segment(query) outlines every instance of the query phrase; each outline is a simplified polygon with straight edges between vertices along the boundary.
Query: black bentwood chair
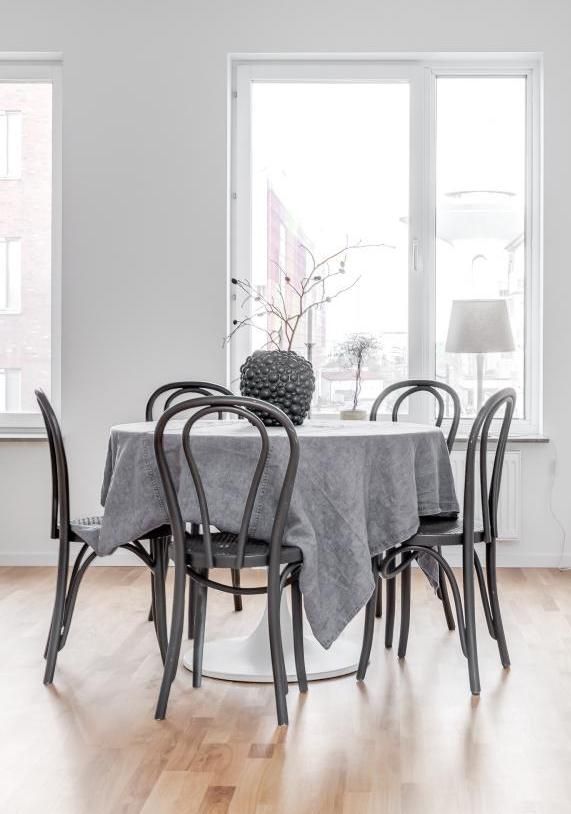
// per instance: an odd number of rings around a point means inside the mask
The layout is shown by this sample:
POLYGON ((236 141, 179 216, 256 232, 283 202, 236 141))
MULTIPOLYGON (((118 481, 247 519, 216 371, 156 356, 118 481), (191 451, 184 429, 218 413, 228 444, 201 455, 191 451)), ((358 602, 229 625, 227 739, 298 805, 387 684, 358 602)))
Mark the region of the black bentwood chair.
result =
POLYGON ((208 587, 230 593, 259 594, 267 592, 270 646, 278 720, 280 726, 288 723, 286 698, 287 682, 280 627, 280 603, 284 587, 291 585, 295 664, 300 692, 308 691, 303 652, 302 601, 298 580, 302 562, 302 552, 296 547, 283 545, 283 535, 296 475, 299 457, 299 443, 293 423, 279 408, 252 398, 232 396, 208 396, 183 402, 168 409, 158 420, 155 431, 154 447, 165 495, 174 543, 175 573, 172 618, 167 657, 155 717, 162 720, 165 716, 171 685, 176 673, 180 651, 184 620, 185 578, 187 573, 195 583, 195 611, 193 687, 201 687, 207 592, 208 587), (246 419, 258 431, 261 443, 259 456, 245 502, 239 533, 211 532, 210 515, 207 499, 196 459, 192 452, 191 431, 196 422, 209 415, 221 411, 246 419), (287 465, 283 477, 275 514, 270 543, 249 538, 249 526, 261 481, 267 465, 270 446, 268 431, 254 410, 269 414, 284 431, 287 441, 287 465), (195 411, 187 420, 182 432, 182 446, 195 488, 200 512, 202 533, 195 531, 187 532, 162 439, 168 422, 188 408, 195 411), (209 580, 209 568, 230 568, 239 569, 266 566, 268 574, 267 588, 236 588, 209 580))
MULTIPOLYGON (((448 453, 452 452, 461 416, 461 407, 460 400, 455 390, 443 381, 420 380, 406 380, 395 383, 384 389, 374 402, 370 415, 370 421, 377 420, 377 414, 383 403, 392 393, 400 390, 392 408, 391 420, 397 423, 399 410, 407 398, 417 393, 429 393, 436 401, 438 409, 434 425, 441 427, 444 416, 446 396, 451 399, 453 414, 447 438, 448 453)), ((394 579, 388 581, 387 586, 385 633, 385 647, 392 648, 395 616, 396 592, 396 583, 394 579)), ((454 630, 455 626, 442 568, 439 566, 439 582, 438 595, 442 602, 446 620, 449 630, 454 630)), ((410 569, 404 569, 401 578, 401 619, 410 615, 410 586, 411 576, 410 569)), ((379 576, 377 583, 376 615, 379 619, 382 614, 382 578, 379 576)))
MULTIPOLYGON (((162 413, 174 404, 181 398, 190 394, 206 396, 218 394, 232 396, 232 391, 218 384, 202 381, 180 381, 163 384, 153 392, 147 402, 145 410, 145 421, 154 421, 154 414, 155 406, 160 399, 162 404, 160 412, 162 413)), ((194 622, 193 613, 194 604, 193 599, 193 582, 189 576, 188 623, 188 638, 193 639, 194 622)), ((240 571, 232 568, 231 575, 233 587, 240 587, 240 571)), ((242 611, 242 596, 236 592, 233 599, 235 611, 242 611)), ((149 612, 149 621, 153 620, 152 605, 149 612)), ((192 533, 198 533, 198 528, 193 528, 192 533)), ((222 420, 223 414, 219 413, 218 418, 222 420)))
MULTIPOLYGON (((44 654, 46 661, 44 684, 52 684, 58 653, 65 645, 69 632, 78 591, 85 572, 97 555, 94 550, 87 554, 90 547, 89 540, 101 525, 101 517, 89 517, 76 520, 70 520, 68 470, 61 430, 54 411, 44 392, 38 388, 35 393, 45 424, 48 438, 51 462, 52 486, 51 539, 59 539, 59 551, 56 593, 49 634, 44 654), (69 578, 70 543, 82 543, 77 555, 69 578)), ((163 662, 167 652, 167 627, 165 587, 166 559, 161 553, 166 547, 170 530, 164 526, 152 532, 148 539, 152 540, 152 550, 149 554, 138 539, 120 546, 138 556, 151 571, 153 584, 153 607, 156 632, 163 662)))
MULTIPOLYGON (((435 559, 449 581, 454 601, 462 650, 468 661, 471 694, 478 695, 480 691, 475 620, 474 575, 478 582, 488 629, 491 637, 497 641, 502 667, 510 667, 510 662, 499 605, 496 572, 497 511, 505 451, 516 400, 516 392, 511 388, 505 388, 489 398, 478 413, 469 436, 466 454, 463 515, 454 521, 435 517, 422 520, 419 532, 409 541, 386 552, 380 567, 384 577, 390 580, 409 569, 412 562, 422 553, 435 559), (463 550, 463 583, 464 607, 453 571, 440 552, 440 547, 459 544, 463 550), (503 406, 505 410, 496 444, 492 474, 489 480, 487 460, 490 427, 497 413, 503 406), (481 495, 482 523, 475 525, 475 491, 478 465, 481 495), (486 550, 486 570, 485 574, 475 547, 475 543, 484 543, 486 550)), ((363 644, 357 676, 358 680, 364 680, 371 649, 374 627, 375 601, 373 596, 367 607, 363 644)), ((409 618, 401 624, 399 655, 405 656, 409 629, 409 618)))

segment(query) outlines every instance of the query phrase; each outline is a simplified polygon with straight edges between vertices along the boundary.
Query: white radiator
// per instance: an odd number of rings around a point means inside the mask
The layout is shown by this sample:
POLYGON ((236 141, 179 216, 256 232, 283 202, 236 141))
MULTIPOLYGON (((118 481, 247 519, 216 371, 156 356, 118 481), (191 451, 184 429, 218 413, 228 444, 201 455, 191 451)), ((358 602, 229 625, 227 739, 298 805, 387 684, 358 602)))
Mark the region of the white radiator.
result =
MULTIPOLYGON (((498 526, 499 538, 503 540, 519 540, 521 536, 521 518, 522 508, 521 485, 521 451, 509 451, 505 453, 504 465, 498 507, 498 526)), ((452 451, 451 461, 456 490, 460 506, 462 506, 463 496, 466 451, 452 451)), ((481 504, 479 484, 479 470, 477 467, 476 476, 476 517, 481 523, 481 504)), ((490 480, 493 464, 493 453, 488 456, 488 477, 490 480)), ((479 468, 479 461, 475 463, 479 468)))

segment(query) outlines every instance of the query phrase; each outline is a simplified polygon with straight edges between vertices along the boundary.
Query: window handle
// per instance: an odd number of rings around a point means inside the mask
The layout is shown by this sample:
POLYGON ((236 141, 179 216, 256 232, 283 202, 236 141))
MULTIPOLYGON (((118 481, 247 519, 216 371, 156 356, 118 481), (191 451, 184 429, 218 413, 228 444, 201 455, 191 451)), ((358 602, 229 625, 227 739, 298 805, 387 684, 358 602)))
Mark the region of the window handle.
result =
POLYGON ((417 239, 413 239, 411 243, 411 269, 414 274, 421 271, 419 260, 419 242, 417 239))

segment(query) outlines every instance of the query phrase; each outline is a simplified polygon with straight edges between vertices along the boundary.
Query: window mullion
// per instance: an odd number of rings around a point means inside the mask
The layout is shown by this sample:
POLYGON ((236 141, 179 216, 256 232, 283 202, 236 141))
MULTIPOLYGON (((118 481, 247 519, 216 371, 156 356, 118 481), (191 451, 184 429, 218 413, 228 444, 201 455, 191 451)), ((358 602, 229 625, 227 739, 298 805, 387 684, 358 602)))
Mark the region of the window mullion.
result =
MULTIPOLYGON (((230 264, 232 277, 251 280, 251 241, 252 237, 251 206, 251 72, 249 65, 236 66, 231 104, 233 136, 233 158, 229 189, 231 230, 239 239, 232 240, 230 264)), ((229 345, 229 369, 228 384, 231 389, 236 389, 240 365, 251 351, 251 328, 245 327, 236 333, 229 345)), ((244 318, 245 314, 241 307, 236 288, 230 283, 230 303, 228 332, 232 332, 234 320, 244 318)))
MULTIPOLYGON (((434 72, 429 66, 424 66, 422 88, 424 104, 421 130, 423 142, 422 193, 422 219, 424 254, 423 293, 424 316, 423 335, 425 343, 423 357, 423 373, 427 378, 434 379, 436 371, 436 287, 435 283, 436 269, 436 84, 434 72)), ((432 410, 435 406, 431 401, 430 406, 432 410)), ((428 417, 433 421, 433 414, 428 417)))
MULTIPOLYGON (((431 181, 433 174, 433 165, 431 161, 432 144, 431 101, 427 94, 426 70, 422 64, 415 67, 411 83, 411 123, 409 257, 409 377, 414 378, 432 378, 434 370, 434 242, 433 232, 430 228, 434 218, 434 207, 431 181)), ((421 422, 430 421, 429 400, 413 399, 410 406, 412 419, 421 422)))

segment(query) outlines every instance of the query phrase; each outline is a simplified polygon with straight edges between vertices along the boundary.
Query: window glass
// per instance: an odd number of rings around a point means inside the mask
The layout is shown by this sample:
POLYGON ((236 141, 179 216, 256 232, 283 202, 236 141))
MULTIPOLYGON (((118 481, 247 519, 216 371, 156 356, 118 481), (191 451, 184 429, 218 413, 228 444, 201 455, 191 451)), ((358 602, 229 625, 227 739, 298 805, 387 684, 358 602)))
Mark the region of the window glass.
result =
POLYGON ((16 117, 9 113, 0 116, 0 369, 4 370, 4 396, 0 407, 2 412, 38 412, 33 389, 41 387, 50 393, 51 359, 51 235, 52 197, 52 87, 50 83, 38 82, 30 83, 0 82, 0 111, 20 111, 16 117), (2 178, 2 154, 7 171, 2 178))
MULTIPOLYGON (((279 303, 279 287, 285 288, 285 307, 294 307, 298 290, 316 263, 340 252, 320 269, 320 274, 336 273, 344 259, 344 273, 332 280, 326 291, 332 302, 314 310, 301 322, 294 338, 293 350, 312 358, 316 376, 315 409, 329 410, 351 406, 354 372, 339 349, 354 332, 372 335, 377 345, 364 366, 361 404, 370 404, 384 384, 405 376, 408 364, 408 218, 409 196, 409 87, 407 83, 287 83, 271 82, 252 85, 252 282, 260 294, 279 303), (342 251, 348 245, 360 247, 342 251)), ((268 340, 267 331, 275 328, 275 318, 263 316, 252 334, 252 347, 262 347, 268 340)), ((322 287, 317 286, 312 296, 323 297, 322 287)))
MULTIPOLYGON (((525 265, 526 122, 526 79, 522 77, 438 77, 437 81, 436 162, 436 377, 450 383, 460 395, 463 416, 475 416, 477 404, 477 353, 446 352, 446 343, 453 300, 505 300, 515 347, 514 351, 492 351, 484 353, 483 398, 508 385, 517 391, 517 417, 524 417, 525 265)), ((465 329, 476 305, 462 314, 465 329)), ((488 326, 489 343, 493 345, 492 326, 488 326)))

